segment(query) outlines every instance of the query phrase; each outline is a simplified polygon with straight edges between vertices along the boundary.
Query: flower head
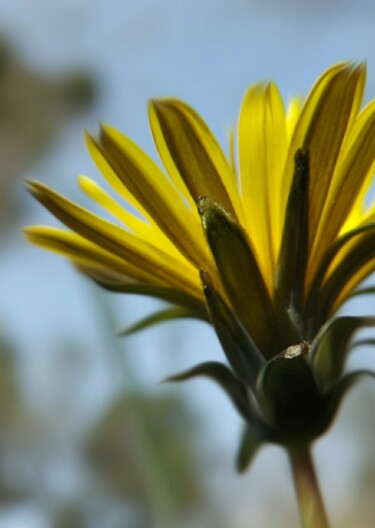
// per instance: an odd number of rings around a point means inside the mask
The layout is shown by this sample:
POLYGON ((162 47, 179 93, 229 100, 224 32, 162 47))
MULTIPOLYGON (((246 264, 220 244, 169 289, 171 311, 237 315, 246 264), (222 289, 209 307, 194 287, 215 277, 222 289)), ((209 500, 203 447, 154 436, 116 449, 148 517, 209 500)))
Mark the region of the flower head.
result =
POLYGON ((119 197, 115 199, 88 177, 79 177, 82 190, 116 219, 112 223, 75 204, 41 183, 28 182, 31 193, 71 230, 42 227, 27 228, 27 237, 33 242, 66 255, 84 273, 109 290, 150 295, 167 301, 174 306, 140 323, 139 327, 173 317, 195 317, 212 322, 232 369, 210 361, 172 379, 185 379, 194 375, 206 375, 218 381, 229 394, 247 424, 240 460, 243 466, 260 442, 266 440, 287 444, 310 441, 327 428, 344 393, 359 375, 342 375, 350 340, 357 329, 374 322, 369 318, 341 318, 330 320, 344 302, 354 294, 358 286, 375 268, 375 206, 366 207, 364 201, 373 176, 375 157, 375 100, 361 110, 365 79, 365 66, 346 63, 335 65, 321 75, 304 103, 296 98, 286 110, 275 83, 257 84, 248 90, 242 104, 238 126, 237 155, 232 141, 229 161, 200 115, 184 103, 170 98, 150 102, 149 119, 156 147, 165 168, 165 173, 136 144, 113 128, 103 124, 98 140, 87 135, 88 148, 97 166, 119 197))

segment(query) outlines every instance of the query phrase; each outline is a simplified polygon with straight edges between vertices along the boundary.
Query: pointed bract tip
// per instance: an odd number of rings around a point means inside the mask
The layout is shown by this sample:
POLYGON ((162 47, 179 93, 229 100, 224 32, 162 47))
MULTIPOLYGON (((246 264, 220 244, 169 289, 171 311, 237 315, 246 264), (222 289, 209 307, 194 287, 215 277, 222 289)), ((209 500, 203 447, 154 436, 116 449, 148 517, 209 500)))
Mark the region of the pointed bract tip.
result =
POLYGON ((40 191, 41 183, 34 180, 28 179, 27 179, 23 181, 23 184, 27 191, 33 195, 34 196, 36 196, 40 191))
POLYGON ((208 196, 203 195, 198 198, 197 202, 197 206, 198 212, 201 218, 204 229, 207 229, 209 225, 212 230, 216 225, 218 221, 221 225, 225 218, 225 223, 233 221, 232 217, 224 207, 218 203, 210 199, 208 196))
POLYGON ((203 195, 199 197, 197 203, 197 208, 200 215, 203 216, 205 213, 209 208, 212 203, 210 199, 207 196, 203 195))
POLYGON ((201 268, 199 271, 200 278, 204 286, 208 284, 210 282, 210 278, 208 273, 205 269, 201 268))
POLYGON ((166 109, 167 109, 172 106, 173 106, 173 99, 168 97, 159 97, 155 98, 149 99, 148 106, 149 111, 161 112, 166 109))

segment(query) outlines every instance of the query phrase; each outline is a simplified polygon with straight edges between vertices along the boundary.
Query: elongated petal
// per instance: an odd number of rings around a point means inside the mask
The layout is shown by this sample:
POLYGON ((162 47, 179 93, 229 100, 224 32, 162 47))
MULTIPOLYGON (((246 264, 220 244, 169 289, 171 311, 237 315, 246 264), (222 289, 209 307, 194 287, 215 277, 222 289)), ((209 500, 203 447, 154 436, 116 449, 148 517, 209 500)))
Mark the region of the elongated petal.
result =
POLYGON ((234 127, 230 127, 229 131, 228 132, 229 154, 230 163, 234 180, 235 182, 236 187, 238 187, 237 176, 237 171, 236 150, 236 140, 235 131, 234 127))
POLYGON ((327 306, 328 313, 330 318, 349 298, 352 292, 366 279, 373 274, 375 267, 375 256, 368 261, 360 267, 354 272, 352 274, 348 280, 341 284, 341 289, 339 294, 331 304, 327 306))
POLYGON ((355 286, 352 286, 348 290, 344 282, 351 280, 350 276, 355 274, 367 265, 361 264, 361 261, 356 262, 356 253, 359 247, 363 251, 372 251, 375 232, 375 223, 364 225, 344 234, 335 241, 327 251, 320 263, 314 278, 307 294, 304 317, 306 321, 314 322, 309 331, 312 338, 326 319, 324 318, 330 311, 333 305, 337 306, 338 298, 342 303, 355 286), (336 265, 341 265, 340 273, 336 271, 336 266, 332 266, 336 258, 336 265), (325 296, 322 292, 325 287, 325 296), (325 315, 322 311, 324 305, 325 315), (347 291, 343 293, 344 288, 347 291), (330 281, 327 286, 328 279, 330 281))
POLYGON ((291 100, 288 105, 286 118, 287 130, 287 136, 289 141, 291 140, 294 134, 295 128, 299 118, 303 105, 303 101, 301 97, 296 97, 291 100))
POLYGON ((145 218, 150 222, 153 221, 148 212, 124 184, 114 170, 104 155, 97 141, 87 133, 85 133, 85 137, 86 145, 91 156, 98 169, 109 184, 123 200, 134 208, 145 218))
POLYGON ((315 307, 322 311, 322 317, 328 318, 333 306, 336 305, 338 298, 342 296, 343 290, 351 279, 359 272, 367 271, 368 264, 375 258, 375 230, 370 227, 367 231, 358 236, 348 252, 345 252, 341 260, 337 260, 321 289, 319 307, 315 307))
POLYGON ((78 183, 82 191, 89 197, 112 215, 118 219, 127 227, 132 231, 141 236, 151 228, 151 225, 146 223, 145 221, 129 212, 107 193, 103 189, 103 188, 90 178, 86 176, 82 175, 78 177, 78 183))
POLYGON ((132 214, 123 207, 107 193, 95 182, 86 176, 81 175, 78 179, 79 186, 85 193, 88 196, 114 217, 119 220, 132 232, 140 239, 152 245, 164 250, 165 252, 170 253, 178 258, 180 253, 172 243, 156 225, 152 225, 146 222, 132 214))
POLYGON ((174 381, 184 381, 196 377, 203 376, 211 379, 221 386, 230 398, 237 410, 246 421, 250 415, 252 415, 250 400, 249 401, 244 387, 233 374, 230 369, 220 362, 211 361, 209 362, 202 363, 182 373, 170 376, 164 380, 169 382, 174 381))
POLYGON ((365 71, 362 65, 355 68, 348 67, 338 72, 321 98, 313 115, 305 137, 303 145, 310 153, 310 184, 309 197, 314 206, 310 209, 309 218, 311 229, 311 237, 315 236, 314 231, 320 222, 322 211, 326 201, 328 192, 332 183, 332 178, 345 135, 350 128, 359 110, 363 94, 365 78, 365 71))
POLYGON ((155 276, 148 273, 138 266, 133 266, 128 262, 105 250, 81 236, 75 233, 55 228, 40 226, 32 226, 23 230, 29 241, 34 244, 62 254, 70 258, 75 262, 82 262, 106 269, 114 277, 126 277, 128 283, 131 278, 134 281, 148 282, 152 280, 157 282, 159 280, 155 276))
POLYGON ((185 205, 183 200, 175 188, 167 179, 153 161, 138 147, 128 138, 111 127, 103 126, 101 131, 100 142, 97 146, 118 177, 142 206, 150 218, 154 221, 185 257, 198 266, 204 261, 209 268, 210 266, 204 242, 196 213, 185 205))
POLYGON ((375 101, 372 101, 360 114, 354 124, 350 134, 343 147, 343 155, 341 156, 334 175, 332 190, 333 199, 337 198, 337 202, 335 199, 335 221, 337 216, 341 224, 355 206, 364 203, 365 196, 369 189, 373 178, 375 138, 375 101))
POLYGON ((220 276, 227 295, 239 319, 252 337, 259 348, 267 356, 271 356, 275 353, 276 337, 269 329, 277 327, 270 299, 257 263, 247 241, 245 234, 238 224, 234 222, 223 208, 206 198, 202 198, 198 206, 202 219, 202 224, 220 276))
POLYGON ((89 277, 101 287, 109 291, 116 293, 123 293, 133 295, 139 295, 151 297, 169 302, 172 304, 185 307, 190 310, 195 312, 200 319, 207 320, 208 316, 206 307, 204 302, 180 290, 165 286, 160 286, 154 283, 148 284, 137 283, 130 280, 117 280, 117 277, 113 277, 111 271, 106 268, 100 268, 94 264, 77 262, 74 261, 78 270, 89 277))
POLYGON ((84 237, 110 252, 151 274, 155 273, 164 283, 188 289, 188 281, 184 277, 193 277, 198 272, 186 261, 178 260, 147 244, 111 223, 102 219, 64 198, 47 187, 39 183, 28 182, 28 187, 30 191, 44 206, 69 227, 84 237))
MULTIPOLYGON (((304 105, 291 142, 285 173, 285 185, 289 186, 293 170, 293 157, 298 148, 303 147, 310 153, 310 180, 309 199, 312 204, 309 215, 310 237, 310 247, 312 247, 315 235, 326 200, 335 167, 346 133, 350 129, 359 109, 362 98, 365 79, 365 69, 362 65, 355 67, 351 64, 341 64, 327 70, 317 82, 304 105)), ((315 263, 311 263, 313 273, 315 263)))
POLYGON ((249 89, 242 104, 239 122, 239 155, 242 193, 245 211, 249 227, 250 236, 258 259, 262 268, 267 284, 271 284, 273 278, 277 254, 281 239, 282 222, 280 198, 283 171, 287 149, 287 139, 286 118, 283 103, 277 88, 272 82, 265 85, 256 85, 249 89))
POLYGON ((176 170, 181 177, 196 203, 202 195, 206 195, 223 206, 242 222, 243 218, 242 207, 231 169, 218 143, 205 123, 195 111, 183 102, 173 99, 151 101, 150 108, 150 120, 155 141, 160 155, 167 169, 176 180, 176 170))
POLYGON ((311 255, 311 260, 319 260, 326 249, 332 243, 355 206, 363 206, 364 196, 367 191, 373 175, 375 143, 375 102, 372 102, 358 117, 344 145, 335 169, 315 240, 311 255))
POLYGON ((340 378, 344 370, 348 354, 351 351, 350 342, 354 335, 357 331, 366 327, 375 325, 375 318, 371 317, 356 317, 344 316, 329 322, 322 328, 312 345, 310 353, 312 366, 320 388, 324 392, 336 383, 340 378))
POLYGON ((167 287, 162 282, 158 285, 158 279, 155 274, 148 274, 139 267, 133 266, 102 249, 77 234, 53 228, 41 227, 30 227, 24 230, 27 237, 32 243, 57 252, 69 257, 79 270, 106 289, 123 293, 151 296, 183 307, 186 315, 207 321, 208 316, 203 299, 191 296, 178 289, 167 287))

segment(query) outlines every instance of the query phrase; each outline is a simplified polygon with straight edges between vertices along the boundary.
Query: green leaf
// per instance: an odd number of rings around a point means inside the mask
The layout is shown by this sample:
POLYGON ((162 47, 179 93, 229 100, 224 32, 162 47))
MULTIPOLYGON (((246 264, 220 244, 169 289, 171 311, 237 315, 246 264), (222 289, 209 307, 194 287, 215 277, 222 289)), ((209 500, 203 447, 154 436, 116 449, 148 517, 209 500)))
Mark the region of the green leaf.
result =
POLYGON ((146 317, 142 319, 136 323, 123 329, 118 331, 116 335, 122 336, 129 335, 145 329, 160 323, 182 318, 191 318, 200 319, 196 312, 183 307, 173 307, 171 308, 163 309, 146 317))
POLYGON ((326 390, 340 379, 344 370, 347 357, 351 349, 350 345, 350 341, 357 331, 367 326, 375 326, 375 318, 371 317, 364 317, 344 316, 330 321, 323 326, 313 343, 310 351, 311 363, 313 369, 319 386, 322 391, 326 390))
POLYGON ((228 367, 219 362, 210 361, 208 362, 202 363, 186 371, 169 377, 164 380, 168 382, 175 381, 184 381, 192 378, 201 376, 208 377, 221 386, 229 397, 237 410, 245 420, 253 419, 255 412, 247 395, 246 390, 241 382, 236 377, 228 367))
POLYGON ((300 312, 302 300, 301 295, 302 295, 306 269, 308 249, 308 200, 309 178, 309 164, 308 153, 300 149, 296 151, 294 174, 287 205, 279 260, 277 269, 276 280, 276 301, 287 308, 291 307, 300 312))
POLYGON ((271 357, 280 351, 280 344, 274 332, 277 328, 276 319, 268 292, 254 255, 249 246, 245 232, 230 216, 223 207, 213 202, 208 197, 202 197, 198 203, 198 209, 201 216, 203 229, 215 260, 220 277, 230 302, 237 316, 261 351, 267 357, 271 357))
POLYGON ((316 417, 321 398, 311 368, 307 361, 308 347, 307 342, 302 344, 290 347, 285 351, 268 362, 259 375, 257 386, 260 405, 269 423, 285 435, 302 435, 309 438, 310 429, 315 426, 316 417))
POLYGON ((205 295, 213 326, 228 360, 236 374, 244 383, 254 389, 258 373, 265 363, 265 359, 233 311, 227 305, 213 286, 207 273, 201 271, 201 278, 203 283, 205 295))

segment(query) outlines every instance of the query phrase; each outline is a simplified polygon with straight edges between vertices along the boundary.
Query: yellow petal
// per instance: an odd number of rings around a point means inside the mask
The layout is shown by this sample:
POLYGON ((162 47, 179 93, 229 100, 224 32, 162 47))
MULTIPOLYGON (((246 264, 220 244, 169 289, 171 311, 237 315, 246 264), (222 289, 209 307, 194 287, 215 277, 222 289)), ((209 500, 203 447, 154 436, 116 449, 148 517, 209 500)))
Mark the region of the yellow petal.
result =
POLYGON ((282 101, 277 88, 272 82, 266 85, 256 85, 249 89, 242 104, 239 122, 239 156, 241 180, 241 187, 249 234, 259 263, 269 289, 272 283, 275 270, 276 257, 281 241, 281 212, 280 195, 287 145, 286 117, 282 101))
POLYGON ((99 145, 96 140, 87 133, 85 133, 85 139, 88 150, 96 166, 112 188, 115 190, 118 195, 138 211, 142 216, 152 222, 152 219, 140 202, 134 197, 120 179, 104 156, 99 145))
POLYGON ((302 107, 303 102, 301 97, 296 97, 291 100, 288 105, 287 114, 286 121, 287 119, 287 135, 289 140, 291 139, 294 133, 295 127, 300 115, 302 107))
POLYGON ((91 242, 135 266, 141 267, 143 271, 156 276, 167 284, 179 285, 183 289, 190 287, 192 281, 199 287, 199 279, 197 270, 187 261, 182 258, 178 259, 150 245, 112 223, 97 216, 68 200, 44 185, 36 182, 29 182, 28 186, 31 193, 48 209, 58 218, 69 227, 91 242))
POLYGON ((176 181, 181 179, 196 203, 203 196, 208 196, 212 200, 222 205, 237 218, 241 221, 243 217, 242 208, 232 171, 218 143, 201 117, 191 108, 183 102, 173 99, 151 101, 150 108, 150 121, 155 141, 161 158, 171 176, 176 181))
MULTIPOLYGON (((350 128, 358 112, 363 94, 365 78, 365 68, 362 64, 354 68, 352 64, 337 64, 322 75, 313 88, 303 108, 292 139, 285 171, 285 176, 284 184, 289 186, 293 171, 293 158, 296 150, 302 146, 309 152, 310 164, 310 184, 309 197, 310 211, 309 215, 310 247, 312 247, 317 227, 323 210, 335 167, 345 135, 350 128)), ((311 274, 317 263, 313 261, 311 274)))
POLYGON ((88 196, 112 215, 119 220, 139 238, 171 254, 179 256, 176 248, 166 236, 160 231, 156 225, 151 225, 133 215, 118 203, 95 182, 87 176, 80 175, 78 179, 79 186, 85 193, 88 196))
POLYGON ((78 182, 79 186, 84 193, 103 208, 120 221, 128 228, 132 231, 141 234, 146 229, 150 227, 150 224, 147 224, 143 221, 132 214, 123 207, 107 193, 103 189, 103 188, 90 178, 84 175, 80 175, 78 178, 78 182))
POLYGON ((64 255, 74 261, 105 269, 111 275, 113 280, 121 278, 122 282, 126 277, 127 282, 133 281, 148 282, 155 281, 155 277, 145 272, 138 266, 133 266, 128 262, 103 249, 79 235, 75 233, 56 228, 41 226, 32 226, 23 230, 28 240, 32 243, 64 255))
POLYGON ((126 291, 130 293, 141 293, 157 297, 172 303, 186 306, 198 313, 204 315, 204 297, 201 289, 197 290, 195 298, 181 291, 180 287, 174 289, 159 281, 157 276, 146 273, 138 266, 133 266, 128 262, 122 260, 83 238, 77 234, 59 229, 40 226, 33 226, 24 230, 27 238, 32 243, 67 256, 80 271, 101 284, 114 290, 126 291))
MULTIPOLYGON (((344 145, 337 164, 317 232, 315 242, 311 254, 311 260, 319 260, 324 252, 335 239, 353 208, 357 205, 363 207, 364 197, 372 179, 374 162, 375 142, 375 102, 373 102, 359 115, 344 145)), ((353 229, 353 222, 349 221, 348 229, 353 229)))
POLYGON ((236 143, 235 130, 233 126, 232 125, 229 129, 228 133, 229 153, 229 158, 234 180, 236 184, 236 187, 238 187, 237 177, 236 158, 236 143))
MULTIPOLYGON (((354 228, 349 226, 353 225, 353 227, 366 225, 370 223, 375 223, 375 202, 367 209, 369 210, 364 211, 365 208, 363 202, 361 204, 361 208, 358 212, 358 217, 354 208, 349 218, 345 225, 343 226, 342 233, 345 233, 354 228)), ((371 174, 373 178, 373 171, 372 169, 371 174)))
POLYGON ((209 257, 200 226, 197 212, 189 209, 176 189, 151 159, 127 137, 111 127, 103 126, 101 133, 101 139, 100 149, 112 168, 123 183, 156 223, 165 234, 181 252, 187 258, 198 267, 204 264, 212 269, 212 261, 209 257))
POLYGON ((333 307, 344 300, 348 293, 347 286, 348 282, 353 285, 353 277, 356 281, 360 277, 364 278, 368 275, 367 268, 367 264, 375 258, 375 224, 370 225, 357 230, 357 234, 349 240, 347 244, 343 245, 335 257, 329 269, 320 292, 319 302, 323 307, 323 315, 326 319, 330 316, 333 307))
POLYGON ((329 316, 332 316, 342 305, 350 296, 351 293, 367 278, 374 272, 375 266, 375 257, 370 260, 354 273, 350 279, 344 284, 342 290, 330 309, 329 316))
POLYGON ((189 311, 189 315, 205 321, 209 320, 203 296, 198 298, 191 295, 176 288, 172 288, 164 285, 159 285, 154 281, 151 283, 139 282, 125 275, 115 273, 107 268, 98 266, 94 263, 77 259, 73 261, 76 269, 93 280, 102 287, 110 291, 121 293, 146 296, 156 298, 180 307, 184 307, 189 311))

